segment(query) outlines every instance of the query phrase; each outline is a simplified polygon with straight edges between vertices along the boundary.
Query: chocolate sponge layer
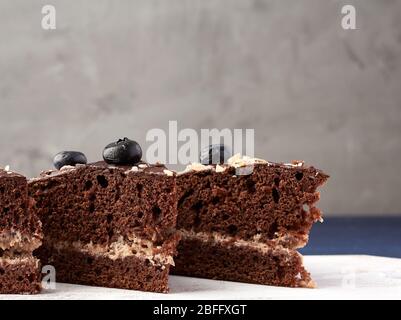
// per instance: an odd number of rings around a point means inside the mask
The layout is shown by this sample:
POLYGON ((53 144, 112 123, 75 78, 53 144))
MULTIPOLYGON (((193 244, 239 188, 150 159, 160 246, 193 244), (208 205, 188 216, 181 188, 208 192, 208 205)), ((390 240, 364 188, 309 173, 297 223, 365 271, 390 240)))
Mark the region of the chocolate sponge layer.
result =
POLYGON ((40 241, 41 233, 41 225, 35 211, 31 210, 28 196, 27 181, 25 177, 13 172, 7 172, 0 169, 0 249, 7 250, 5 249, 18 247, 24 251, 24 247, 31 250, 35 243, 30 246, 30 242, 36 242, 40 241))
POLYGON ((193 239, 183 239, 178 248, 179 255, 176 259, 176 267, 172 270, 176 274, 197 277, 251 283, 279 286, 298 287, 314 287, 315 285, 310 276, 303 266, 302 257, 295 251, 276 248, 269 249, 263 252, 254 248, 250 248, 209 242, 205 242, 193 239))
POLYGON ((124 258, 114 259, 101 256, 95 256, 85 253, 69 249, 58 250, 47 246, 39 249, 36 253, 42 260, 54 266, 56 270, 56 276, 57 282, 106 287, 128 289, 165 293, 168 292, 168 278, 170 267, 169 265, 154 265, 148 260, 132 256, 124 258))
POLYGON ((160 174, 134 173, 126 172, 129 168, 106 167, 102 165, 87 165, 63 172, 54 172, 48 176, 44 175, 39 179, 35 179, 29 182, 29 194, 35 203, 34 208, 42 221, 45 237, 61 241, 80 241, 84 243, 105 244, 111 243, 121 236, 126 237, 134 235, 150 239, 156 235, 161 241, 176 226, 175 178, 160 174))
POLYGON ((10 259, 0 258, 0 294, 38 294, 41 290, 41 276, 38 265, 38 260, 32 257, 23 259, 18 258, 10 259))
POLYGON ((321 218, 320 210, 316 208, 315 204, 319 198, 318 188, 327 180, 328 176, 321 171, 312 167, 302 167, 296 168, 275 164, 256 164, 251 175, 236 175, 235 168, 229 167, 223 172, 216 172, 212 170, 185 173, 177 177, 178 203, 179 216, 178 221, 178 228, 198 232, 218 232, 225 235, 237 237, 245 240, 249 240, 257 236, 262 242, 277 239, 281 245, 291 248, 301 247, 305 244, 310 230, 314 222, 321 218))

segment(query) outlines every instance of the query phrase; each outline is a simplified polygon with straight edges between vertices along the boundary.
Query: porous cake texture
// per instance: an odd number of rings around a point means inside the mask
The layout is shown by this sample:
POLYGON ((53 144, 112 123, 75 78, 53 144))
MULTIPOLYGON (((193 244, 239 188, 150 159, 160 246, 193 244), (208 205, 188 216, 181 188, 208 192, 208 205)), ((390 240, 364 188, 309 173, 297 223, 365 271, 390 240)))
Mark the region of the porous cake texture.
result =
POLYGON ((175 274, 215 279, 293 287, 314 287, 315 284, 303 266, 302 257, 296 250, 306 245, 310 229, 314 222, 321 220, 321 212, 315 205, 319 198, 317 188, 326 182, 328 175, 313 167, 307 166, 302 162, 295 162, 288 164, 277 164, 258 159, 235 155, 222 165, 212 165, 192 164, 183 172, 177 175, 178 213, 177 227, 182 237, 178 250, 179 254, 175 260, 177 266, 172 270, 175 274))
POLYGON ((162 165, 150 165, 143 163, 133 166, 118 166, 98 162, 89 165, 78 164, 74 167, 66 166, 58 170, 43 172, 39 177, 29 181, 29 194, 34 203, 34 207, 43 224, 44 234, 43 246, 35 252, 43 262, 54 266, 56 270, 56 278, 58 282, 159 292, 168 292, 168 276, 170 268, 174 263, 173 258, 175 254, 179 236, 176 232, 177 207, 176 192, 176 176, 162 165))
POLYGON ((40 246, 42 237, 40 221, 30 206, 27 189, 27 181, 25 177, 11 171, 7 168, 6 170, 0 169, 0 294, 34 294, 40 292, 41 288, 41 280, 39 264, 39 260, 33 257, 32 252, 40 246))

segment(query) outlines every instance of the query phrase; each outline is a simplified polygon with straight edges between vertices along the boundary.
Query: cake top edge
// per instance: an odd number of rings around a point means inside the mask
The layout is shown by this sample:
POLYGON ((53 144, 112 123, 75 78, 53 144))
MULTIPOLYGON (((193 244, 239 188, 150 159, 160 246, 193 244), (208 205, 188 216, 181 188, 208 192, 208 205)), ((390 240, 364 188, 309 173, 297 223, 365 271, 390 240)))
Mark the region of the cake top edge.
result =
POLYGON ((150 164, 143 162, 141 162, 135 165, 117 165, 109 164, 103 161, 100 161, 87 164, 77 164, 74 166, 70 166, 68 165, 64 166, 58 170, 54 169, 42 171, 38 177, 33 178, 28 181, 32 182, 62 175, 84 168, 92 168, 107 169, 118 170, 123 173, 127 174, 131 174, 140 173, 162 175, 169 176, 173 176, 176 174, 174 172, 167 169, 165 165, 158 163, 154 164, 150 164))
POLYGON ((263 159, 246 156, 238 153, 228 158, 227 163, 221 164, 204 164, 196 162, 190 164, 182 171, 178 173, 179 175, 184 174, 189 172, 200 171, 212 170, 216 172, 224 172, 226 168, 231 167, 238 168, 245 167, 257 164, 265 164, 269 165, 274 164, 263 159))
POLYGON ((315 168, 311 166, 306 165, 304 161, 298 160, 294 160, 289 163, 277 163, 258 158, 246 156, 239 154, 235 154, 227 160, 227 163, 221 164, 213 164, 207 165, 196 162, 189 164, 184 170, 177 172, 169 169, 163 164, 159 163, 153 164, 149 164, 145 162, 141 162, 135 165, 119 165, 109 164, 103 161, 100 161, 87 164, 77 164, 74 166, 65 166, 59 169, 60 170, 55 169, 44 171, 37 177, 31 179, 28 181, 35 181, 66 174, 72 171, 78 170, 86 167, 115 169, 126 174, 130 174, 143 173, 170 176, 179 176, 185 174, 204 171, 210 171, 218 173, 222 173, 231 168, 237 169, 246 168, 252 166, 256 166, 265 165, 269 167, 291 169, 297 170, 304 169, 313 169, 316 171, 316 175, 321 175, 328 179, 330 177, 321 170, 315 168))
POLYGON ((271 162, 260 158, 256 158, 242 155, 238 153, 229 158, 226 163, 222 164, 211 164, 207 165, 200 163, 192 163, 188 165, 184 170, 177 173, 179 175, 195 172, 205 171, 209 170, 217 173, 224 172, 226 169, 231 168, 239 169, 244 168, 251 166, 266 165, 272 167, 278 168, 295 169, 305 169, 312 168, 316 170, 317 174, 320 174, 328 178, 329 176, 321 170, 315 168, 311 166, 306 165, 304 161, 300 160, 294 160, 289 163, 281 163, 271 162))
POLYGON ((9 177, 24 177, 24 176, 11 170, 9 165, 6 165, 4 168, 0 167, 0 178, 9 177))

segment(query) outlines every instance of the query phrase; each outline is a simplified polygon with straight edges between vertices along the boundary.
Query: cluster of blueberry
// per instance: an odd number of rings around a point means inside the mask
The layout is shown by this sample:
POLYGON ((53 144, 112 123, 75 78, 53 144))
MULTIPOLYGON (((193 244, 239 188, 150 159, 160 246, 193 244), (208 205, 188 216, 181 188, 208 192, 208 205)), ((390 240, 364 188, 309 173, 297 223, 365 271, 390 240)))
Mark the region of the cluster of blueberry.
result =
MULTIPOLYGON (((107 145, 103 151, 103 158, 106 163, 117 165, 134 165, 140 162, 142 158, 142 149, 138 143, 125 137, 107 145)), ((205 165, 214 164, 220 164, 225 163, 227 159, 232 155, 229 149, 222 144, 216 144, 212 145, 209 145, 200 152, 200 163, 205 165)), ((63 151, 54 156, 53 163, 58 170, 64 166, 74 166, 77 164, 87 164, 87 158, 82 152, 74 151, 63 151)))
MULTIPOLYGON (((122 165, 134 165, 140 162, 142 157, 142 150, 139 144, 135 141, 126 138, 117 141, 109 144, 104 148, 103 153, 103 158, 105 162, 109 164, 122 165)), ((86 164, 87 160, 86 156, 82 152, 74 151, 62 151, 55 156, 53 160, 54 165, 58 170, 64 166, 74 166, 77 164, 86 164)))

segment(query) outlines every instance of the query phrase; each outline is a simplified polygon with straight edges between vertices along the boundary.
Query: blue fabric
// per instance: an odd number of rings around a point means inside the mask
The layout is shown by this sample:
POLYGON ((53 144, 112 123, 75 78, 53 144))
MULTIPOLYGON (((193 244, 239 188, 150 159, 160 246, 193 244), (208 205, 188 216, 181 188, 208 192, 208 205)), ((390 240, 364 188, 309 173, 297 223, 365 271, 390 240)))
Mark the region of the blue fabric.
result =
POLYGON ((315 224, 310 235, 310 240, 306 247, 299 251, 303 254, 312 255, 335 254, 365 254, 401 258, 401 217, 367 217, 365 218, 326 218, 323 224, 317 223, 315 224))

